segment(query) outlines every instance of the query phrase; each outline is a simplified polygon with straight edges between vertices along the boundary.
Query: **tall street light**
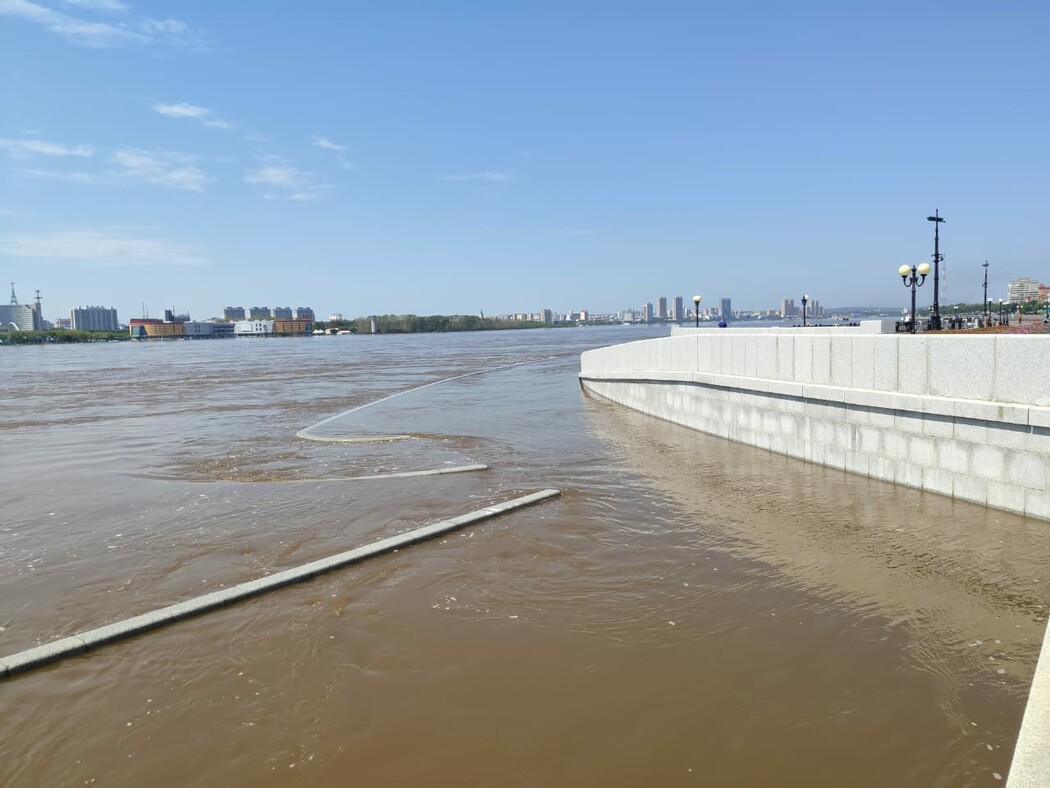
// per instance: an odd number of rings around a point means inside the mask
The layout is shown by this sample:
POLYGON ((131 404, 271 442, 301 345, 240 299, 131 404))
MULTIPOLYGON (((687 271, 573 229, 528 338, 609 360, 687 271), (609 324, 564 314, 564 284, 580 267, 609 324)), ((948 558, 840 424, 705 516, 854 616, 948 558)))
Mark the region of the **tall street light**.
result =
POLYGON ((695 327, 698 328, 699 326, 699 305, 702 299, 702 295, 695 295, 691 298, 694 304, 695 316, 695 327))
POLYGON ((806 315, 808 298, 808 294, 804 294, 801 298, 802 308, 802 323, 803 327, 806 327, 806 315))
POLYGON ((1001 297, 999 300, 999 326, 1003 325, 1004 300, 1001 297))
POLYGON ((934 270, 934 285, 933 302, 930 323, 931 330, 941 330, 941 322, 939 305, 939 264, 943 258, 939 251, 939 224, 946 220, 939 216, 939 210, 935 210, 935 215, 926 218, 927 220, 935 223, 935 248, 933 256, 934 270))
MULTIPOLYGON (((988 284, 988 270, 989 264, 987 260, 986 260, 982 267, 985 269, 984 274, 984 303, 988 305, 989 301, 987 294, 988 284)), ((990 320, 990 314, 986 314, 986 320, 990 320)))
POLYGON ((915 333, 917 320, 916 309, 916 288, 924 283, 927 276, 930 270, 930 265, 925 262, 916 266, 901 265, 898 270, 899 275, 901 276, 905 287, 910 287, 911 291, 911 325, 910 329, 911 333, 915 333))

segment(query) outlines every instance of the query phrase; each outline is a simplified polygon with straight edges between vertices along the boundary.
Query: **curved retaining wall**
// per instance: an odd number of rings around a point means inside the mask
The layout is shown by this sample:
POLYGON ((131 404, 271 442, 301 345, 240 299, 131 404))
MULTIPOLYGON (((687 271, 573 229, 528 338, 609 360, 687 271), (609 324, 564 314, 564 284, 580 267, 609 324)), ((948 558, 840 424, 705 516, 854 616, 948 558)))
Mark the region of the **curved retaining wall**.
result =
POLYGON ((672 336, 587 351, 581 358, 580 385, 596 395, 674 423, 819 464, 1039 518, 1050 519, 1050 335, 932 335, 878 334, 884 327, 876 322, 859 327, 790 329, 677 329, 672 336))

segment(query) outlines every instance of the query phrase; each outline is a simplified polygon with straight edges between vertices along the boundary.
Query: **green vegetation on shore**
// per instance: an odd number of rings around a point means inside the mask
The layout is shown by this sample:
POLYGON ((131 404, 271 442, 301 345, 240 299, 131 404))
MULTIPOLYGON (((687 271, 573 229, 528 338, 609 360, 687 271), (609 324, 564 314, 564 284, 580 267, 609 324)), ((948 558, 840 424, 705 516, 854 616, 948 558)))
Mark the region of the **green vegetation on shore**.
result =
MULTIPOLYGON (((531 328, 545 328, 550 326, 541 322, 527 321, 505 320, 468 315, 442 315, 420 316, 412 314, 403 315, 375 315, 376 332, 381 334, 471 331, 531 328)), ((357 317, 351 321, 342 321, 316 322, 316 327, 320 330, 334 329, 349 330, 358 334, 370 334, 372 317, 357 317)))
POLYGON ((63 329, 49 329, 38 331, 22 331, 0 332, 0 344, 44 344, 125 341, 130 339, 129 333, 122 331, 115 332, 105 331, 87 331, 63 329))

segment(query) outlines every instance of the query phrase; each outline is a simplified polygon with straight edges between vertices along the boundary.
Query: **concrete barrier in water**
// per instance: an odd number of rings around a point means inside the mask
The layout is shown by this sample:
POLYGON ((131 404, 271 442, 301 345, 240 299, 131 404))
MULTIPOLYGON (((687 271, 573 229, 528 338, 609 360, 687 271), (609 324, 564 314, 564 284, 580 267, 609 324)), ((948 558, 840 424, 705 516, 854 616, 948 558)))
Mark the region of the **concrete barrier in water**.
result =
POLYGON ((881 320, 856 327, 676 330, 672 336, 593 350, 582 354, 580 380, 585 390, 653 416, 725 438, 830 467, 1037 518, 1050 519, 1050 335, 880 334, 881 320))
POLYGON ((286 586, 304 581, 325 573, 431 539, 476 523, 559 496, 560 490, 548 489, 489 506, 461 516, 439 522, 303 565, 108 625, 44 644, 38 647, 0 658, 0 680, 103 645, 154 629, 286 586))
POLYGON ((1050 627, 1044 635, 1042 652, 1038 662, 1013 757, 1006 788, 1047 788, 1050 784, 1050 627))

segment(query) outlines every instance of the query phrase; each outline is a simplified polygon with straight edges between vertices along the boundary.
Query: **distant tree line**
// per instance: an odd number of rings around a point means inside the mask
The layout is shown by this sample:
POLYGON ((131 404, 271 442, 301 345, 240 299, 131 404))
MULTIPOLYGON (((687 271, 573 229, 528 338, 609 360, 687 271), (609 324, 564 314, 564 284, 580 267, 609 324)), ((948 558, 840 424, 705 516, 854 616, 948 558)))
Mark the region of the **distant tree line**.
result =
MULTIPOLYGON (((412 314, 396 315, 375 315, 376 331, 383 334, 470 331, 550 327, 546 324, 532 321, 505 320, 471 315, 442 315, 420 316, 412 314)), ((332 321, 315 323, 319 330, 337 329, 347 329, 359 334, 369 334, 372 330, 371 326, 372 316, 357 317, 354 321, 332 321)))
POLYGON ((129 333, 125 332, 71 330, 67 329, 49 329, 37 331, 22 331, 0 332, 0 344, 39 344, 125 341, 130 339, 129 333))

